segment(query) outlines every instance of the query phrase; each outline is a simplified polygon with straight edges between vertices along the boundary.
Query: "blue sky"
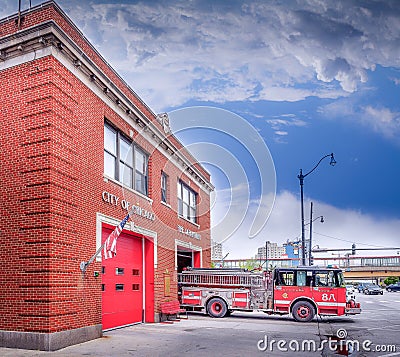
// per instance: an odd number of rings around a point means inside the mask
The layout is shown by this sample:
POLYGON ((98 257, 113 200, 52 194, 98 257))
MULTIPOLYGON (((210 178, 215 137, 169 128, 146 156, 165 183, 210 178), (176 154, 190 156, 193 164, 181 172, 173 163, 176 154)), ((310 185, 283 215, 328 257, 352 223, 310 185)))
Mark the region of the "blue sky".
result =
MULTIPOLYGON (((169 112, 174 127, 174 113, 177 109, 199 106, 222 108, 239 116, 256 130, 271 153, 276 173, 276 195, 272 212, 266 207, 263 215, 270 218, 256 239, 248 239, 249 228, 261 199, 271 193, 263 191, 256 163, 230 146, 229 141, 194 129, 181 136, 185 143, 212 141, 231 151, 245 171, 248 182, 237 182, 235 187, 229 185, 234 181, 210 159, 207 166, 214 175, 217 196, 212 221, 227 224, 229 219, 236 220, 235 212, 222 219, 223 213, 232 201, 228 192, 238 191, 250 182, 248 209, 241 225, 234 233, 215 240, 225 241, 224 250, 232 257, 250 257, 267 240, 281 242, 298 237, 300 232, 299 169, 310 170, 323 155, 334 152, 338 165, 331 168, 327 159, 305 180, 306 219, 308 215, 309 200, 313 200, 315 215, 324 214, 326 223, 314 225, 316 243, 322 247, 350 247, 353 241, 358 247, 399 246, 400 216, 400 49, 400 1, 395 1, 235 1, 93 1, 59 0, 59 4, 106 59, 155 112, 169 112)), ((19 2, 0 0, 0 17, 16 12, 19 2)), ((29 7, 29 1, 23 1, 23 7, 29 7)), ((32 0, 32 6, 41 2, 32 0)))

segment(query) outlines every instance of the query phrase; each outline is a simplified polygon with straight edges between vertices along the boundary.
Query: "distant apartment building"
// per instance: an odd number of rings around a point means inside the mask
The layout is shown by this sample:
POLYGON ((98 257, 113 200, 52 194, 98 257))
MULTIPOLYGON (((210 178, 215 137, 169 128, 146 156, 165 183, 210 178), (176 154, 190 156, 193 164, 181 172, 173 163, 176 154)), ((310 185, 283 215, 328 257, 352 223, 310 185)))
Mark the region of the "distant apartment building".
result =
POLYGON ((267 241, 266 243, 267 244, 262 247, 258 247, 258 252, 256 256, 256 259, 266 259, 266 257, 270 259, 275 258, 280 258, 286 255, 286 251, 284 246, 278 246, 278 244, 274 242, 267 241), (267 256, 266 254, 267 251, 267 256))
POLYGON ((292 265, 299 265, 299 260, 302 253, 301 242, 299 241, 288 241, 282 245, 285 248, 286 254, 288 258, 292 259, 292 265))
POLYGON ((211 240, 211 260, 222 260, 223 256, 222 251, 222 243, 218 243, 213 240, 211 240))
POLYGON ((287 242, 283 244, 283 246, 285 249, 288 258, 293 258, 298 259, 301 254, 301 242, 299 241, 290 241, 288 240, 287 242))

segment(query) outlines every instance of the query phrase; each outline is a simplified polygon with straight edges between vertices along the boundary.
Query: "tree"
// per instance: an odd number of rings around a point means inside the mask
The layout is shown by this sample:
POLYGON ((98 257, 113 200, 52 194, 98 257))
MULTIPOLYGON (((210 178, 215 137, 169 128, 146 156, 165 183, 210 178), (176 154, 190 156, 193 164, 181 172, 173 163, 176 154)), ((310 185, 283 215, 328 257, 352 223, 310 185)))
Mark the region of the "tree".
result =
POLYGON ((259 261, 254 259, 250 259, 245 262, 240 263, 240 268, 250 270, 250 271, 253 270, 257 269, 261 266, 260 265, 259 261))
POLYGON ((397 282, 398 280, 399 282, 399 278, 397 277, 395 277, 391 276, 393 277, 388 277, 384 280, 384 284, 387 285, 393 284, 397 282))

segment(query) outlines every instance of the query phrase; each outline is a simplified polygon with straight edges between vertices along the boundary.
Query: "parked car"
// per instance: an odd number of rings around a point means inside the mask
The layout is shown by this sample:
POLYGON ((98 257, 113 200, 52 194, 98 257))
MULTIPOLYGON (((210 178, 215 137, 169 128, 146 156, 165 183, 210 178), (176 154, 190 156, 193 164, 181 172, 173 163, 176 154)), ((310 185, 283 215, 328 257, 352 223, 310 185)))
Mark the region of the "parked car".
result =
POLYGON ((372 284, 370 283, 359 283, 357 287, 358 291, 358 292, 362 293, 367 285, 372 284))
POLYGON ((379 294, 383 295, 383 289, 379 286, 375 284, 368 284, 370 285, 366 285, 363 291, 364 293, 364 294, 368 295, 379 294))
POLYGON ((395 291, 400 291, 400 282, 396 282, 398 283, 388 285, 386 288, 386 289, 388 292, 395 291))

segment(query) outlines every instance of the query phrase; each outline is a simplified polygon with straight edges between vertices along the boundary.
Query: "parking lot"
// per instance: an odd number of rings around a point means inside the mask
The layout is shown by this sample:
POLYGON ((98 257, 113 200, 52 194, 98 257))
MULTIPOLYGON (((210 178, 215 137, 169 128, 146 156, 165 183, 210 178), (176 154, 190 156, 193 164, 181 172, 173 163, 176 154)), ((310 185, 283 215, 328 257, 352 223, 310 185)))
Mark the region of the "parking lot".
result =
POLYGON ((178 356, 195 354, 199 356, 240 356, 247 355, 290 356, 296 350, 298 355, 337 356, 337 352, 330 349, 327 344, 322 343, 336 336, 338 330, 345 331, 347 339, 353 342, 347 352, 341 349, 341 354, 353 356, 391 356, 400 355, 400 346, 398 342, 398 336, 400 332, 400 293, 385 293, 384 294, 367 296, 359 293, 355 295, 362 305, 363 311, 361 315, 352 317, 319 318, 309 323, 299 323, 287 316, 268 316, 263 313, 254 313, 236 312, 229 317, 222 319, 214 319, 202 314, 191 313, 188 320, 183 320, 169 324, 142 324, 107 332, 103 338, 73 346, 54 352, 31 351, 0 348, 0 355, 5 356, 146 356, 178 356), (312 346, 310 341, 314 341, 316 350, 301 351, 302 341, 307 341, 306 347, 312 346), (362 350, 362 344, 369 340, 368 350, 362 350), (359 351, 354 343, 356 340, 360 343, 359 351), (384 346, 392 346, 391 350, 384 346), (382 352, 377 352, 377 346, 382 352), (395 344, 397 349, 392 351, 395 344))

